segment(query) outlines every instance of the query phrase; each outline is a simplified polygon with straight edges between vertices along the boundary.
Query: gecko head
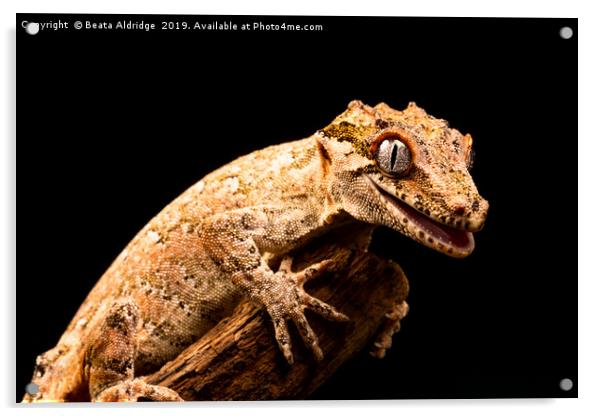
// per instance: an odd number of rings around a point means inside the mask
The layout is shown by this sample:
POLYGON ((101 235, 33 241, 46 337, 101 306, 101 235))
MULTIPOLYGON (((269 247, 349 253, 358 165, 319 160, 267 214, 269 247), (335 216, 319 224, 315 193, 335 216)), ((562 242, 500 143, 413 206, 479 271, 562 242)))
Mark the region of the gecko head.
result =
POLYGON ((361 221, 389 227, 431 248, 453 257, 465 257, 474 250, 473 233, 482 229, 488 210, 488 202, 480 196, 469 172, 472 162, 472 137, 449 127, 446 121, 432 117, 412 102, 404 111, 395 110, 383 103, 370 107, 358 101, 351 101, 346 112, 337 117, 331 124, 317 133, 317 140, 329 167, 329 191, 331 198, 352 216, 361 221))

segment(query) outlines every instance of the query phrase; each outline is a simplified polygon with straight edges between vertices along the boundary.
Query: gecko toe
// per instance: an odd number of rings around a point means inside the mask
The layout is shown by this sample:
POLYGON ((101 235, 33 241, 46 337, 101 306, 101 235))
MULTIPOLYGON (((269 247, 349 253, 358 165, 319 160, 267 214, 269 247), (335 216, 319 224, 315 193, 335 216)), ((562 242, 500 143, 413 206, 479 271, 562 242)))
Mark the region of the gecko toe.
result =
POLYGON ((305 293, 302 296, 302 300, 305 306, 314 312, 318 314, 326 319, 333 321, 346 322, 350 320, 348 316, 338 311, 332 306, 327 303, 320 300, 305 293))
POLYGON ((273 320, 275 335, 279 348, 284 356, 289 365, 293 365, 294 361, 293 355, 291 349, 291 340, 289 332, 286 323, 287 322, 283 319, 278 318, 273 320))
POLYGON ((303 313, 294 314, 292 318, 305 344, 312 352, 315 358, 319 361, 323 359, 323 353, 319 345, 318 339, 315 333, 309 324, 303 313))
POLYGON ((295 279, 299 285, 303 285, 303 284, 316 278, 320 276, 329 269, 334 262, 330 259, 326 259, 310 266, 300 271, 295 273, 295 279))
POLYGON ((385 356, 387 350, 391 348, 393 339, 392 340, 393 335, 399 331, 401 326, 400 321, 407 315, 409 308, 407 302, 403 301, 394 305, 389 312, 384 315, 385 321, 373 345, 370 353, 373 357, 382 358, 385 356))

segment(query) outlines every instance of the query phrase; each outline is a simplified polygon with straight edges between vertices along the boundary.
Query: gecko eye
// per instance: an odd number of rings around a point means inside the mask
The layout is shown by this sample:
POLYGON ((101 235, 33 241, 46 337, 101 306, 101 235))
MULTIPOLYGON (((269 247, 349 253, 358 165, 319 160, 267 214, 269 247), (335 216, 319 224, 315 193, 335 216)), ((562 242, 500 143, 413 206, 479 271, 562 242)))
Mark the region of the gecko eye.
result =
POLYGON ((402 140, 392 139, 385 139, 380 143, 376 153, 376 160, 380 169, 387 175, 398 177, 408 172, 412 163, 412 156, 410 150, 402 140))

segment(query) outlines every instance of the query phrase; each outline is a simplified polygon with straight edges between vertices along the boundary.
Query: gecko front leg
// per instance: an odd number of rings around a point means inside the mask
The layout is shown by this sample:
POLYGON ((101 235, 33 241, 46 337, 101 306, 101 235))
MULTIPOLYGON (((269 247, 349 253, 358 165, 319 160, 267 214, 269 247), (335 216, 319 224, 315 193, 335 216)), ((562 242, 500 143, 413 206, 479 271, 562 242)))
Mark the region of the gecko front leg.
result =
POLYGON ((201 233, 206 249, 210 256, 223 271, 230 276, 232 282, 248 298, 266 310, 272 320, 278 345, 287 362, 292 365, 294 361, 291 349, 291 340, 287 325, 289 320, 295 324, 306 346, 310 349, 317 360, 322 360, 323 354, 316 335, 310 326, 304 314, 304 309, 310 309, 328 320, 339 321, 348 321, 347 316, 339 312, 332 306, 306 293, 303 287, 304 283, 322 274, 331 265, 331 260, 325 260, 296 272, 292 270, 292 258, 286 255, 282 260, 278 270, 274 272, 261 255, 258 242, 265 244, 266 240, 285 235, 279 228, 284 225, 270 219, 263 209, 242 209, 237 211, 217 215, 204 223, 201 233))
POLYGON ((278 271, 274 274, 268 267, 269 273, 266 269, 257 270, 256 278, 248 279, 243 272, 233 276, 233 282, 244 290, 250 299, 264 307, 270 316, 274 327, 275 335, 279 348, 290 365, 294 363, 291 347, 291 341, 286 322, 291 319, 297 328, 305 344, 312 352, 317 360, 321 360, 323 356, 317 337, 308 322, 303 311, 308 308, 327 319, 337 321, 348 321, 347 317, 326 303, 306 293, 303 287, 304 283, 320 275, 327 270, 332 261, 328 260, 322 261, 297 272, 293 272, 291 268, 293 259, 288 256, 283 258, 278 271))

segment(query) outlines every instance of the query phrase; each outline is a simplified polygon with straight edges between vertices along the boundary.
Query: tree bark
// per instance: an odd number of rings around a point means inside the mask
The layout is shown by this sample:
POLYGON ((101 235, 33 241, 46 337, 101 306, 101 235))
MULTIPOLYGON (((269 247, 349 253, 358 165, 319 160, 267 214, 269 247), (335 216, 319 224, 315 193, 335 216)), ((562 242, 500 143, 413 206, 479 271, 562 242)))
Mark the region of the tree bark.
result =
POLYGON ((327 258, 334 259, 332 271, 305 285, 307 292, 337 308, 350 318, 350 322, 329 322, 307 310, 306 315, 320 342, 325 358, 318 363, 304 345, 294 326, 290 325, 295 363, 291 366, 285 361, 274 338, 272 325, 266 313, 246 301, 238 306, 232 315, 221 322, 172 361, 167 363, 158 371, 146 377, 146 381, 175 389, 184 400, 246 400, 301 399, 306 398, 347 360, 373 342, 381 329, 389 323, 385 316, 395 305, 404 302, 408 293, 408 282, 401 268, 394 262, 382 259, 371 253, 354 250, 329 243, 324 243, 306 249, 295 257, 293 269, 298 270, 327 258))

